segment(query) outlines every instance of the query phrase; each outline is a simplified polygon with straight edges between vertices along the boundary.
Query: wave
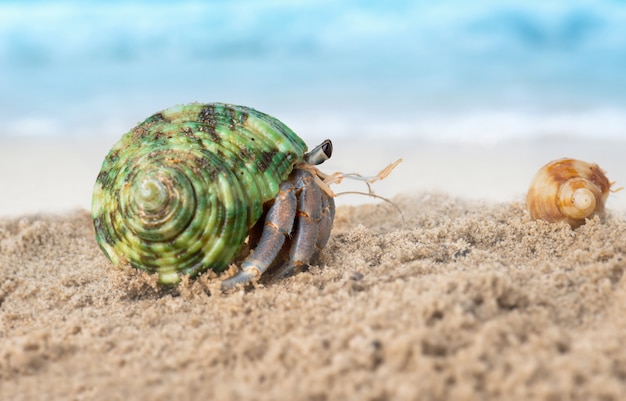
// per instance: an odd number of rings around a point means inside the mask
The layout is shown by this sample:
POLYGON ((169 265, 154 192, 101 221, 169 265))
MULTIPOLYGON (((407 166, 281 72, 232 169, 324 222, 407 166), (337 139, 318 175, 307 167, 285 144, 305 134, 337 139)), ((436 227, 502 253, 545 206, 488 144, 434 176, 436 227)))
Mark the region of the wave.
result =
MULTIPOLYGON (((112 114, 118 114, 117 120, 126 122, 174 104, 192 101, 229 101, 248 104, 278 115, 316 114, 328 124, 346 117, 367 122, 362 132, 382 124, 397 124, 395 131, 416 134, 435 130, 473 138, 482 135, 462 127, 500 125, 508 131, 539 132, 547 131, 590 132, 593 122, 608 120, 613 128, 626 104, 626 52, 626 8, 621 0, 574 0, 562 2, 462 0, 435 2, 403 0, 393 2, 309 0, 300 2, 235 0, 210 2, 118 1, 96 4, 85 1, 44 2, 40 1, 0 2, 0 136, 10 132, 92 132, 90 120, 110 120, 112 114), (419 122, 405 115, 429 116, 419 122)), ((612 136, 625 135, 611 127, 612 136)))
POLYGON ((185 1, 174 4, 167 2, 110 2, 95 5, 89 2, 38 2, 0 3, 0 44, 4 62, 37 66, 42 64, 67 61, 126 63, 130 61, 174 56, 192 59, 291 57, 310 57, 337 52, 357 53, 364 57, 363 48, 369 48, 373 57, 401 53, 410 58, 424 54, 487 54, 495 52, 506 60, 529 51, 586 54, 599 51, 620 53, 626 41, 626 11, 621 1, 601 0, 596 1, 576 0, 559 2, 479 1, 416 2, 408 0, 382 5, 377 2, 358 2, 308 1, 293 3, 282 1, 259 2, 239 0, 206 3, 185 1))
MULTIPOLYGON (((626 142, 626 109, 598 109, 574 113, 539 113, 514 110, 484 110, 475 112, 410 114, 386 118, 372 113, 368 116, 364 113, 321 113, 317 110, 309 114, 293 110, 281 113, 280 119, 311 144, 327 138, 383 139, 387 140, 402 139, 413 139, 416 143, 425 142, 491 144, 552 138, 626 142)), ((0 121, 0 137, 55 137, 116 139, 129 130, 141 119, 121 111, 117 113, 109 113, 109 118, 103 120, 101 116, 84 114, 82 119, 71 119, 66 116, 50 117, 33 116, 0 121)))

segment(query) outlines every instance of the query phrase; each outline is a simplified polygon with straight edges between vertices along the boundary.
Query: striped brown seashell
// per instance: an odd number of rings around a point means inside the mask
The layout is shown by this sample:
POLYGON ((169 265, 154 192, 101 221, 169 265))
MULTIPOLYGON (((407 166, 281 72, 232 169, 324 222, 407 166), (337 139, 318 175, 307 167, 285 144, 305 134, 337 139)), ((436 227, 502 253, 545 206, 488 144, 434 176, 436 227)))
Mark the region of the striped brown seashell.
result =
POLYGON ((530 185, 527 195, 527 205, 531 218, 553 222, 566 221, 572 228, 576 228, 585 223, 586 219, 598 215, 603 215, 607 199, 612 185, 602 169, 596 164, 570 158, 564 158, 549 162, 536 173, 530 185))

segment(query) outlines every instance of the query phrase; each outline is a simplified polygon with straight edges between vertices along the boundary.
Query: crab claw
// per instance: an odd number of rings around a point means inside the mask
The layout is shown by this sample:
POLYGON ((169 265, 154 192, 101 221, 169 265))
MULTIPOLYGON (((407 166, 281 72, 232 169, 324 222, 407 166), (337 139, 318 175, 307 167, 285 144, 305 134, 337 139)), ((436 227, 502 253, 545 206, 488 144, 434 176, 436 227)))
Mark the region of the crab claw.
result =
POLYGON ((241 270, 236 274, 232 277, 223 281, 220 288, 224 291, 232 289, 238 286, 247 284, 251 282, 255 279, 261 276, 257 270, 250 269, 252 270, 241 270))

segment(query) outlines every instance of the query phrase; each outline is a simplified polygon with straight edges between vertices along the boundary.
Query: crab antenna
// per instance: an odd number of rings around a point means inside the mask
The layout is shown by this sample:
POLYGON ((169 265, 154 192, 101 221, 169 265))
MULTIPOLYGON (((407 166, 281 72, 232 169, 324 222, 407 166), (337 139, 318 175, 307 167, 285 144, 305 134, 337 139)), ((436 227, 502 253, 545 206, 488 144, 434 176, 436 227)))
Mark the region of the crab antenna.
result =
POLYGON ((385 179, 403 160, 401 158, 387 166, 376 175, 374 176, 363 176, 357 173, 345 173, 337 172, 325 177, 324 181, 328 184, 339 184, 345 178, 366 182, 367 185, 371 192, 370 184, 385 179))
POLYGON ((398 212, 401 218, 402 226, 404 226, 405 222, 404 214, 397 204, 385 197, 375 194, 371 186, 372 183, 385 179, 402 161, 401 158, 388 165, 380 171, 377 175, 370 177, 366 177, 356 173, 345 173, 337 172, 330 175, 325 175, 318 171, 318 175, 324 187, 328 189, 331 193, 329 185, 334 184, 338 184, 342 182, 344 178, 352 179, 365 182, 369 192, 347 191, 331 195, 332 196, 337 196, 351 194, 364 195, 383 200, 393 206, 398 212))
POLYGON ((363 195, 373 197, 382 200, 387 203, 394 207, 400 216, 402 227, 406 226, 405 225, 405 218, 403 213, 400 207, 396 203, 389 199, 385 197, 376 194, 371 191, 370 187, 368 193, 364 192, 354 191, 348 191, 337 193, 336 192, 335 197, 345 195, 363 195))
POLYGON ((329 159, 331 157, 333 148, 332 143, 329 139, 327 139, 303 156, 306 163, 313 165, 318 165, 329 159))

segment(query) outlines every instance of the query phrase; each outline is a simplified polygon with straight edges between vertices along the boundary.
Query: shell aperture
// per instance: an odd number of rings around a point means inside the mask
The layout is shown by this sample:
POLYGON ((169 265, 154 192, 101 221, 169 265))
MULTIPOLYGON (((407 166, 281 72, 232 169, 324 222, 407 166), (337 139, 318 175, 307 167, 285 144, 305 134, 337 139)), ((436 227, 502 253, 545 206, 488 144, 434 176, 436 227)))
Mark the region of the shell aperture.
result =
POLYGON ((181 274, 197 275, 209 269, 219 272, 225 269, 243 245, 249 230, 262 215, 264 203, 276 196, 280 183, 287 179, 295 164, 301 162, 307 149, 305 143, 285 125, 273 117, 247 107, 215 103, 176 106, 153 115, 127 133, 113 146, 103 163, 94 188, 92 210, 97 241, 104 252, 114 264, 126 263, 151 273, 158 272, 161 283, 177 283, 181 274))

